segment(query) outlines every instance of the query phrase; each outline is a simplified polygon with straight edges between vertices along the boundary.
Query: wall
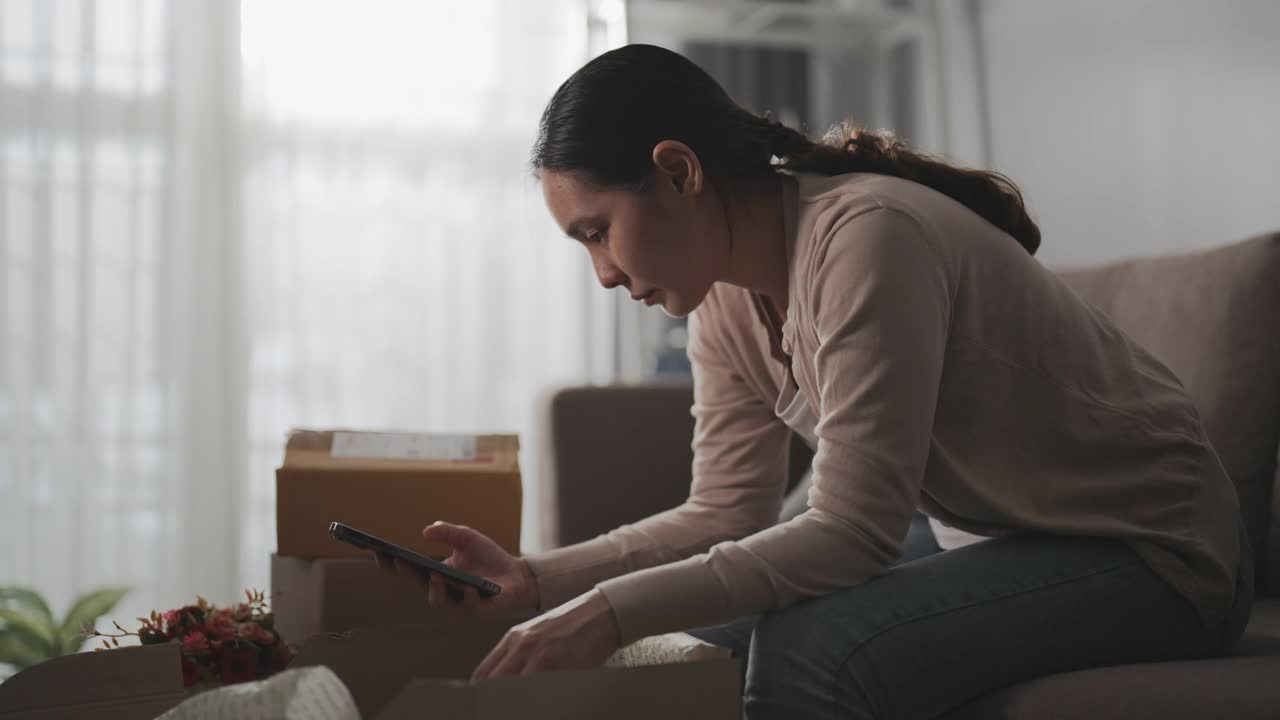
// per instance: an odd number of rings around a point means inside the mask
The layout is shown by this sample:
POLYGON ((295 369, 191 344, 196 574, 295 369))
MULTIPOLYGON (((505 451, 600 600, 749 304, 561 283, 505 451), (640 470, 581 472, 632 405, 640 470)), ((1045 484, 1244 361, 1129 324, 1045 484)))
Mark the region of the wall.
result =
MULTIPOLYGON (((1280 41, 1280 3, 1269 0, 1077 0, 986 0, 976 5, 977 60, 986 71, 990 161, 1022 185, 1046 238, 1040 257, 1050 265, 1075 265, 1120 257, 1207 247, 1280 227, 1280 41)), ((952 82, 950 107, 968 104, 952 82)), ((959 141, 975 136, 971 129, 952 133, 959 141)))

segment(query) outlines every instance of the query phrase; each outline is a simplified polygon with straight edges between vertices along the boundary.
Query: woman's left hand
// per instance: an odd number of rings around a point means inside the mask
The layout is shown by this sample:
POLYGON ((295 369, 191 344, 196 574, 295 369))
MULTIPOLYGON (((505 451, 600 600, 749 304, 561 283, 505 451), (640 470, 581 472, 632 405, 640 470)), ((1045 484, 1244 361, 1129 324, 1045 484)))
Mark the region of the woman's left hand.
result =
POLYGON ((596 588, 561 606, 512 628, 474 671, 471 680, 475 682, 505 675, 517 675, 542 671, 598 668, 619 648, 620 636, 614 612, 604 595, 596 588))

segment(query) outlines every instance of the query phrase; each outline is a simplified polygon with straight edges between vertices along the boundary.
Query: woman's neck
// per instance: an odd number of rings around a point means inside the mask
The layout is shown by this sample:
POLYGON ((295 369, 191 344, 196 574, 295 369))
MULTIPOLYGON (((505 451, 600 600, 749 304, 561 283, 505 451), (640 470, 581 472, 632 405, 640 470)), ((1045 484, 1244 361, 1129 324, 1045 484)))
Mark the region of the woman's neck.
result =
POLYGON ((788 274, 782 188, 783 176, 774 174, 766 177, 744 181, 730 186, 721 196, 730 239, 730 253, 724 281, 765 295, 785 317, 788 293, 788 274))

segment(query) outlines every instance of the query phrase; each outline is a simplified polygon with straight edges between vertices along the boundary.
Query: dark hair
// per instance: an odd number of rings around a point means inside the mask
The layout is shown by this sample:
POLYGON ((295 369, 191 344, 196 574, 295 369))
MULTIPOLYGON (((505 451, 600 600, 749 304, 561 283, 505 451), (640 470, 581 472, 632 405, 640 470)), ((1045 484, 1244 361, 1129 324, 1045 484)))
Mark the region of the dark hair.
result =
POLYGON ((870 131, 846 122, 835 126, 820 142, 736 104, 711 76, 682 55, 656 46, 633 44, 607 52, 587 63, 558 88, 543 113, 532 155, 534 171, 572 172, 593 185, 645 192, 656 178, 651 151, 663 139, 683 142, 697 154, 707 175, 719 179, 740 179, 784 170, 829 175, 862 172, 898 177, 928 186, 955 199, 1008 234, 1033 255, 1040 243, 1040 230, 1027 213, 1021 192, 1009 178, 997 172, 961 168, 910 150, 888 131, 870 131))

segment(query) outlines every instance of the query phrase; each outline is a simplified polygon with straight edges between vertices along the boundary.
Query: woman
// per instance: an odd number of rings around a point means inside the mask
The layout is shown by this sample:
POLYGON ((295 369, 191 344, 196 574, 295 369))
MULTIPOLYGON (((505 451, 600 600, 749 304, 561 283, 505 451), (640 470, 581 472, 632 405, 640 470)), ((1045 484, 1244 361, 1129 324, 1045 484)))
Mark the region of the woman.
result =
MULTIPOLYGON (((695 381, 694 481, 685 505, 578 545, 516 560, 468 528, 437 524, 423 533, 456 548, 449 562, 507 587, 495 601, 464 598, 477 611, 535 607, 545 613, 513 629, 475 671, 475 678, 598 665, 619 646, 653 634, 689 629, 746 656, 745 710, 748 717, 930 718, 991 690, 1044 674, 1114 664, 1211 656, 1228 651, 1242 632, 1252 603, 1251 567, 1234 491, 1176 377, 1031 258, 1041 239, 1016 187, 999 174, 959 169, 908 151, 891 136, 840 126, 822 144, 737 106, 709 76, 675 52, 636 44, 606 54, 584 66, 558 89, 544 113, 532 159, 552 216, 590 255, 601 284, 691 320, 690 354, 695 381), (816 448, 808 510, 775 526, 784 485, 784 446, 790 428, 816 448), (937 521, 990 539, 898 564, 917 507, 937 521)), ((448 602, 437 577, 428 602, 448 602)))

